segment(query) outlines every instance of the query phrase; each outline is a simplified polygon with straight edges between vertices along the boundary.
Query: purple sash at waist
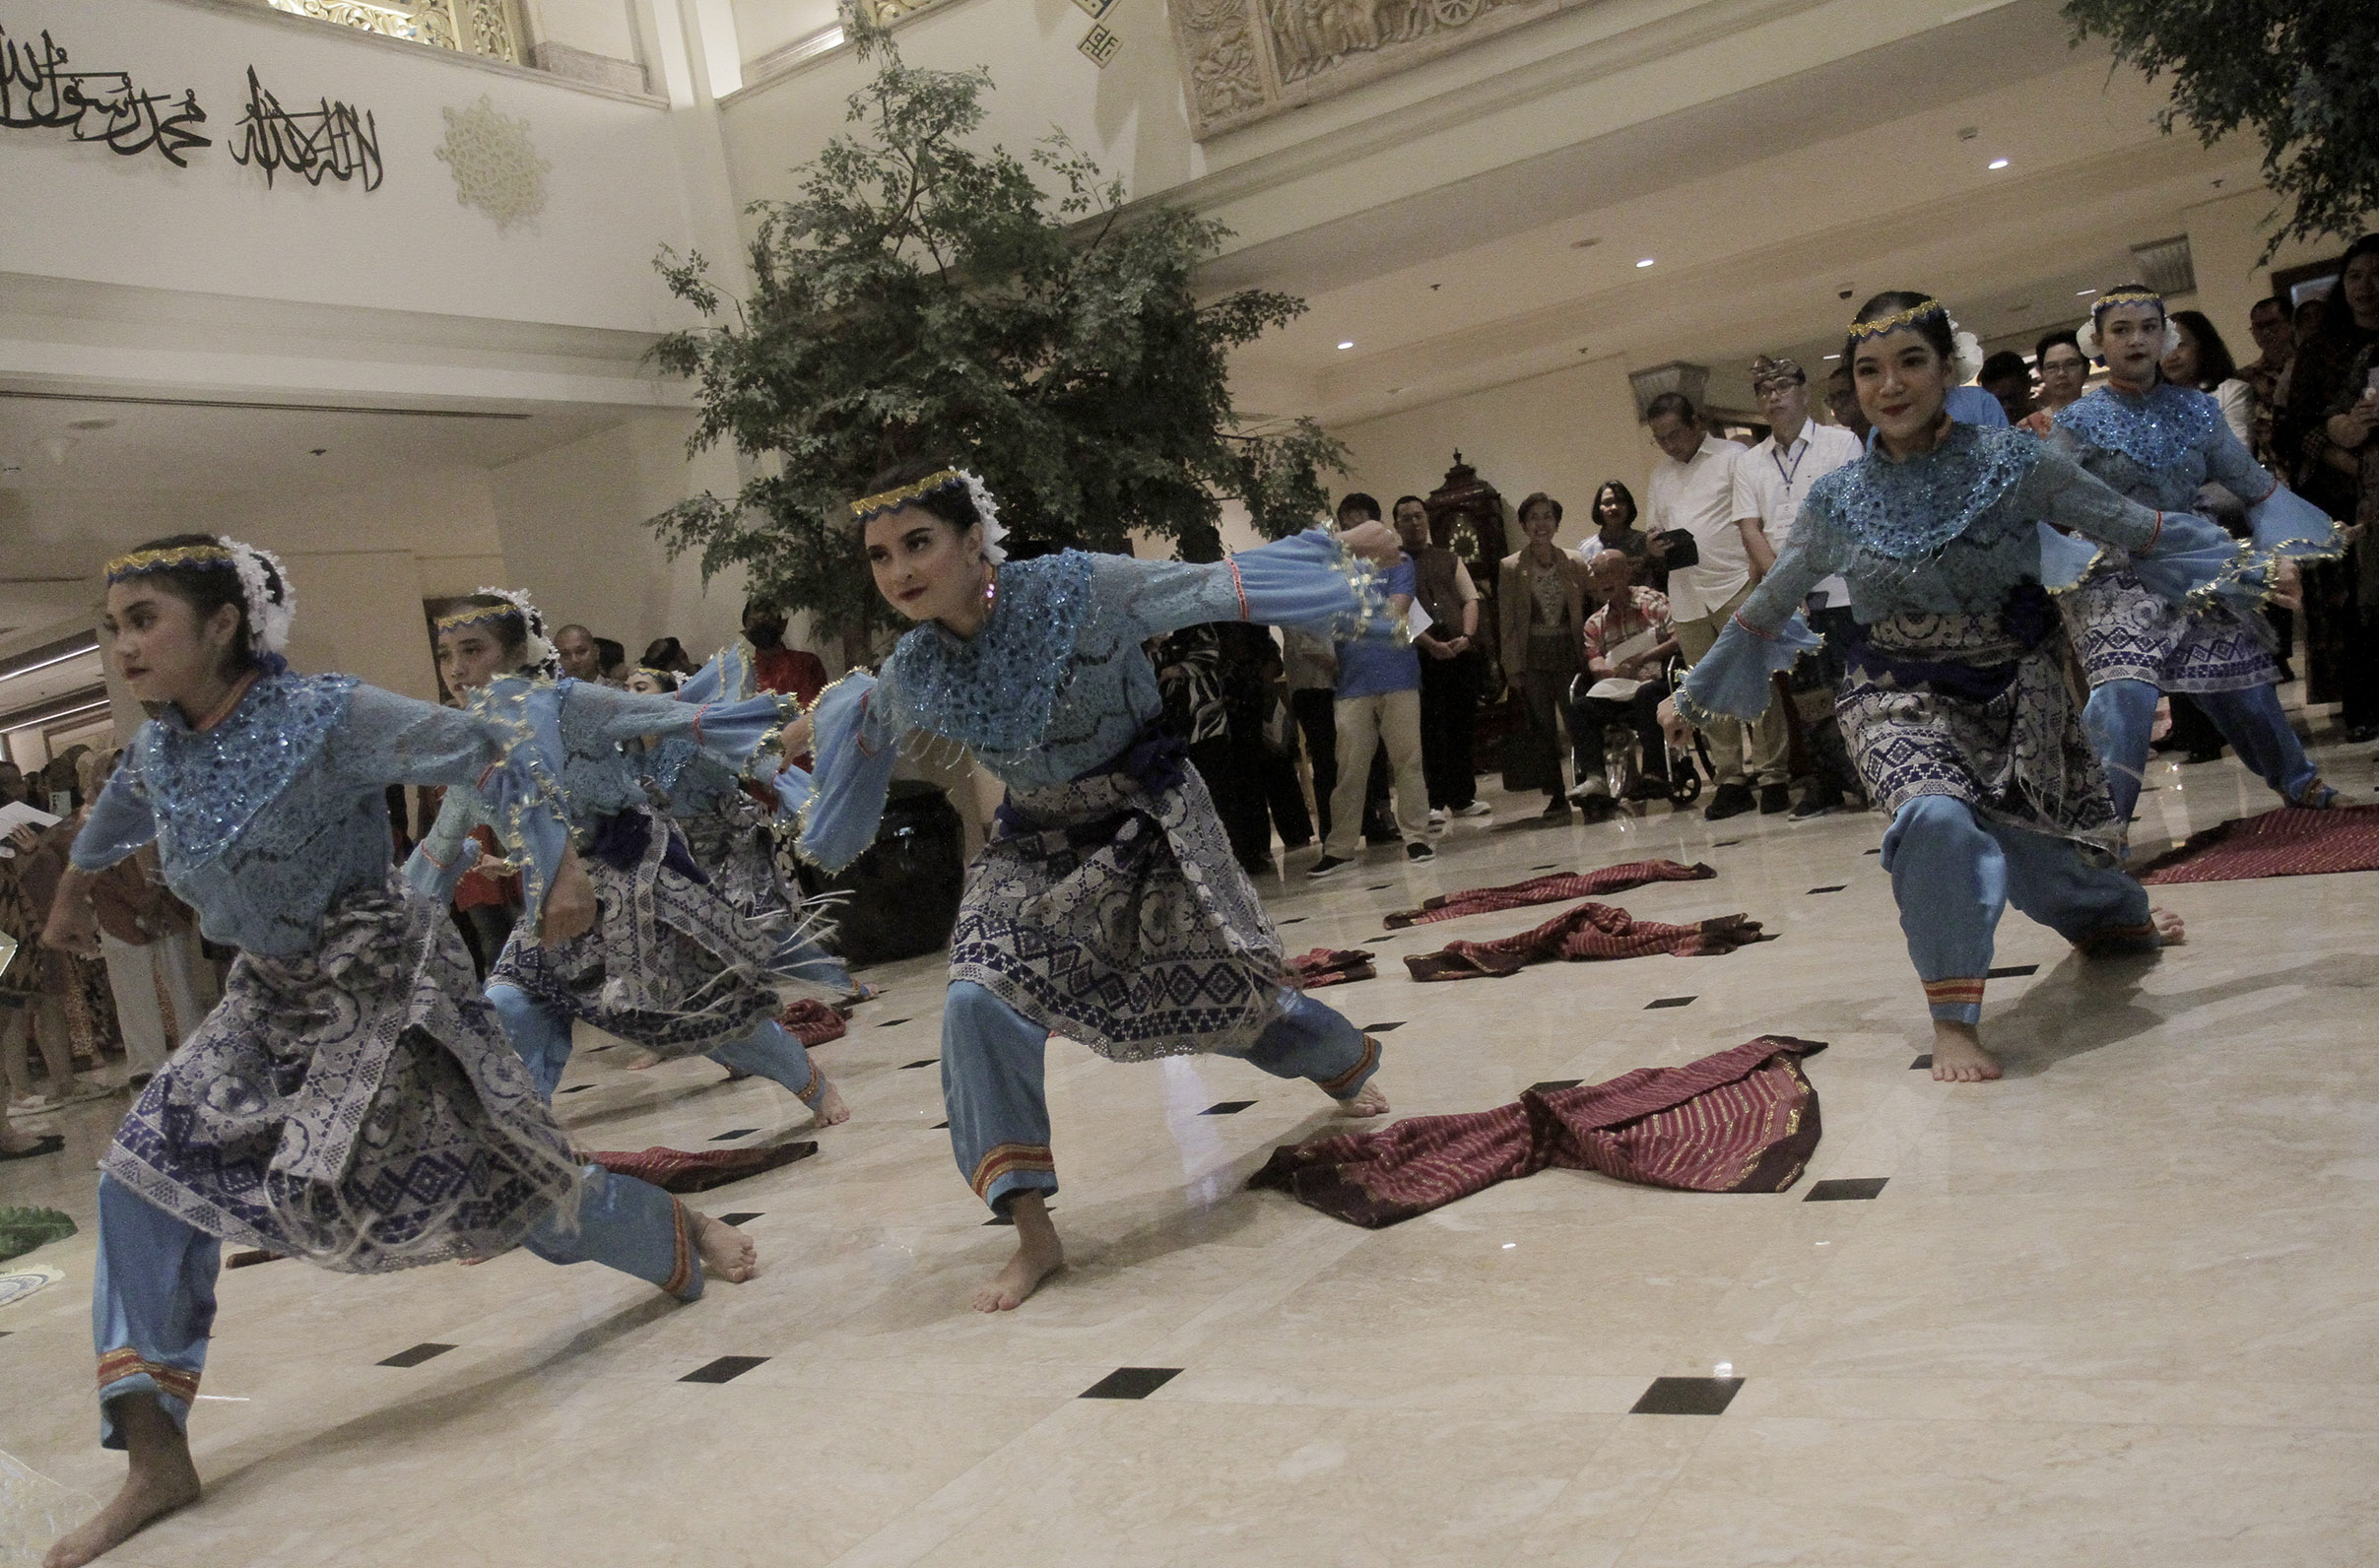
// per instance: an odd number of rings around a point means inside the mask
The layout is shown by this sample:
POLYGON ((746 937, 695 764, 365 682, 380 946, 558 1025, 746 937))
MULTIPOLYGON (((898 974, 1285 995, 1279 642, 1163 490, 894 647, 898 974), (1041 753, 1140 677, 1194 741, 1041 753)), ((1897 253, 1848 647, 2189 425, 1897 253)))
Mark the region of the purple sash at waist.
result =
MULTIPOLYGON (((1916 658, 1876 647, 1868 623, 1854 621, 1845 637, 1847 666, 1854 676, 1871 681, 1885 679, 1900 686, 1922 686, 1970 701, 1988 702, 2003 694, 2015 678, 2019 660, 1978 664, 1916 658)), ((2059 626, 2058 619, 2047 592, 2037 583, 2025 582, 2011 591, 1999 614, 2007 636, 2029 655, 2059 626)))
MULTIPOLYGON (((649 813, 631 809, 597 817, 583 834, 580 850, 623 873, 632 871, 645 857, 656 822, 649 813)), ((708 878, 695 863, 682 837, 666 824, 657 824, 670 836, 661 864, 697 884, 708 885, 708 878)))

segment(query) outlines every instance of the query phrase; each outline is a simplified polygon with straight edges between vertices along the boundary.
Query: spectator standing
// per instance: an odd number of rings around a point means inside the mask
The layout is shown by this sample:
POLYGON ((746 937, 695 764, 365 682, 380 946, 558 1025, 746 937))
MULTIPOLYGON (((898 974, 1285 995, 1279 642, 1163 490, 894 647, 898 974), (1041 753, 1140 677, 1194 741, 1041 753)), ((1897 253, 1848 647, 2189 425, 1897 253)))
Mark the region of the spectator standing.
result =
POLYGON ((562 675, 585 682, 599 683, 605 678, 602 653, 590 629, 583 624, 571 623, 559 628, 552 638, 562 675))
POLYGON ((2250 447, 2259 462, 2278 475, 2287 472, 2287 464, 2276 462, 2272 436, 2275 411, 2280 401, 2282 379, 2294 356, 2296 345, 2287 302, 2277 294, 2257 301, 2249 313, 2249 331, 2259 350, 2259 359, 2238 368, 2255 397, 2250 447))
POLYGON ((1302 741, 1311 778, 1314 817, 1319 836, 1326 840, 1332 827, 1331 801, 1337 778, 1335 705, 1338 658, 1330 641, 1306 633, 1283 627, 1281 633, 1284 668, 1291 718, 1302 741))
POLYGON ((758 598, 746 602, 742 616, 743 636, 752 650, 755 684, 760 690, 793 694, 807 710, 826 685, 826 672, 824 663, 815 653, 790 647, 783 641, 788 624, 784 611, 758 598))
POLYGON ((1599 487, 1592 509, 1595 528, 1574 552, 1581 566, 1590 566, 1595 557, 1609 549, 1624 553, 1632 565, 1634 582, 1664 593, 1668 572, 1650 552, 1649 537, 1637 524, 1638 506, 1627 486, 1613 479, 1599 487))
POLYGON ((2048 435, 2053 415, 2082 397, 2091 371, 2090 361, 2081 349, 2076 331, 2066 327, 2043 335, 2036 344, 2035 357, 2040 385, 2039 406, 2023 424, 2037 434, 2048 435))
MULTIPOLYGON (((1818 478, 1860 458, 1863 446, 1849 430, 1812 421, 1806 374, 1794 360, 1761 357, 1750 365, 1752 387, 1772 431, 1735 469, 1733 501, 1755 577, 1763 577, 1788 544, 1803 501, 1818 478)), ((1812 627, 1826 639, 1823 648, 1798 662, 1789 682, 1809 745, 1815 777, 1791 816, 1797 820, 1841 808, 1860 786, 1833 715, 1834 698, 1847 672, 1842 652, 1855 626, 1847 584, 1839 575, 1826 577, 1810 593, 1804 607, 1812 627)))
POLYGON ((2249 383, 2238 374, 2233 357, 2212 321, 2201 311, 2184 309, 2172 312, 2170 319, 2179 341, 2161 359, 2160 370, 2165 379, 2180 386, 2213 394, 2230 432, 2252 451, 2254 436, 2254 393, 2249 383))
POLYGON ((1993 354, 1985 360, 1977 377, 1977 384, 1999 401, 2009 424, 2019 424, 2035 410, 2031 367, 2020 354, 2012 350, 2003 350, 1993 354))
POLYGON ((2342 702, 2341 723, 2349 742, 2379 739, 2379 233, 2361 235, 2346 250, 2338 283, 2323 301, 2319 328, 2310 342, 2302 343, 2288 376, 2287 400, 2274 429, 2282 452, 2297 452, 2296 486, 2307 498, 2356 528, 2344 559, 2309 564, 2304 570, 2308 700, 2342 702))
MULTIPOLYGON (((1408 861, 1431 861, 1435 855, 1427 840, 1427 792, 1421 762, 1419 655, 1401 631, 1415 599, 1417 572, 1412 556, 1400 553, 1397 564, 1384 573, 1381 586, 1389 598, 1386 621, 1361 638, 1335 641, 1338 669, 1334 721, 1337 734, 1337 781, 1331 805, 1331 831, 1309 877, 1319 881, 1353 864, 1357 848, 1371 757, 1384 743, 1391 770, 1395 817, 1408 861)), ((1376 499, 1357 491, 1343 498, 1337 512, 1341 530, 1382 517, 1376 499)))
POLYGON ((1499 631, 1505 681, 1523 708, 1524 728, 1506 738, 1504 787, 1517 793, 1540 788, 1546 795, 1545 817, 1565 818, 1571 808, 1562 788, 1561 718, 1582 650, 1585 587, 1583 570, 1573 555, 1553 543, 1564 511, 1559 501, 1540 491, 1522 501, 1517 518, 1527 542, 1499 564, 1499 631))
POLYGON ((680 639, 674 636, 664 636, 649 643, 638 662, 641 668, 683 677, 693 675, 697 668, 687 653, 680 639))
POLYGON ((1847 365, 1837 365, 1828 375, 1825 402, 1834 424, 1850 430, 1865 444, 1871 432, 1871 426, 1859 403, 1851 371, 1847 365))
POLYGON ((1485 660, 1476 643, 1481 611, 1480 596, 1465 564, 1451 549, 1431 544, 1424 501, 1408 494, 1395 502, 1393 521, 1406 552, 1416 566, 1416 596, 1431 626, 1414 638, 1420 656, 1422 763, 1432 831, 1444 827, 1454 817, 1490 817, 1493 808, 1476 798, 1474 741, 1485 660))
MULTIPOLYGON (((1705 655, 1752 586, 1751 554, 1735 505, 1735 472, 1751 455, 1743 447, 1708 434, 1693 404, 1682 394, 1669 391, 1651 400, 1646 423, 1664 456, 1655 464, 1649 488, 1649 521, 1657 553, 1664 533, 1681 531, 1691 536, 1699 557, 1696 565, 1670 568, 1668 596, 1682 654, 1689 666, 1705 655)), ((1704 819, 1721 820, 1758 807, 1763 813, 1782 813, 1792 805, 1785 780, 1788 734, 1780 708, 1774 704, 1753 724, 1723 717, 1704 732, 1717 785, 1704 819), (1755 777, 1760 791, 1755 799, 1751 784, 1755 777)))
MULTIPOLYGON (((1640 772, 1618 792, 1620 799, 1643 800, 1666 798, 1670 785, 1666 740, 1658 717, 1659 704, 1671 692, 1662 671, 1679 649, 1667 597, 1634 582, 1632 562, 1615 550, 1597 556, 1586 568, 1599 607, 1586 621, 1582 638, 1587 669, 1570 710, 1579 767, 1599 782, 1605 777, 1605 734, 1610 727, 1623 725, 1633 730, 1641 752, 1640 772)), ((1610 797, 1607 783, 1599 794, 1610 797)), ((1582 770, 1581 788, 1589 781, 1582 770)))

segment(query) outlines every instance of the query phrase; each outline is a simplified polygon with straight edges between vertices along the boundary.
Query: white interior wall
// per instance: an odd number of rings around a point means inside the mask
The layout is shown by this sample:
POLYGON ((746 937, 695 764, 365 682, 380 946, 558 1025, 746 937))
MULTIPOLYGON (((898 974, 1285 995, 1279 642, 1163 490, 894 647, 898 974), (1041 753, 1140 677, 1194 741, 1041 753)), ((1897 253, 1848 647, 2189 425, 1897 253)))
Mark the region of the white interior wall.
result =
POLYGON ((335 672, 353 675, 373 686, 427 701, 437 700, 435 670, 423 615, 423 589, 414 557, 405 551, 360 551, 331 554, 307 554, 284 557, 299 595, 287 657, 294 669, 308 674, 335 672))

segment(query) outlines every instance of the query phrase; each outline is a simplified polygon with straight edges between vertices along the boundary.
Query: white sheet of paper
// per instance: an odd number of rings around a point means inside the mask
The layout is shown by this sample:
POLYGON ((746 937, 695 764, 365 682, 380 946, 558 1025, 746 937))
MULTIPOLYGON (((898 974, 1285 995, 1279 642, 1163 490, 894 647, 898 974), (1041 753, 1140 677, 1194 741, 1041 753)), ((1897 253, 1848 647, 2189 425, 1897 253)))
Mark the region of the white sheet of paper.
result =
POLYGON ((1591 698, 1615 701, 1626 701, 1631 699, 1644 683, 1639 681, 1616 678, 1598 681, 1585 694, 1591 698))
POLYGON ((1656 627, 1649 627, 1606 651, 1605 658, 1615 666, 1628 659, 1636 657, 1656 646, 1659 640, 1656 627))
POLYGON ((4 838, 19 825, 29 825, 38 829, 46 829, 61 820, 59 817, 23 803, 0 804, 0 838, 4 838))
POLYGON ((1427 613, 1419 600, 1415 599, 1409 608, 1406 623, 1409 634, 1416 638, 1427 632, 1433 624, 1433 618, 1427 613))

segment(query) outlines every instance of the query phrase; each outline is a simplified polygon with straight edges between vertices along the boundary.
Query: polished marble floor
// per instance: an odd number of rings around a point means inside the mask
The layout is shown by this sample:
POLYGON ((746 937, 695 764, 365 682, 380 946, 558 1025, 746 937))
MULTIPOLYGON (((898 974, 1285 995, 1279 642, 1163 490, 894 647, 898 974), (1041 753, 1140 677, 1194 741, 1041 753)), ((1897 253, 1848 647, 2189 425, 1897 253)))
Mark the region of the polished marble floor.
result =
MULTIPOLYGON (((964 1565, 1686 1568, 1690 1565, 2355 1565, 2379 1560, 2379 877, 2328 877, 2165 887, 2193 941, 2161 960, 2082 966, 2048 931, 2009 916, 1985 1020, 2011 1071, 1998 1085, 1943 1086, 1910 1066, 1929 1036, 1875 850, 1881 817, 1652 817, 1620 825, 1535 827, 1531 803, 1495 796, 1505 825, 1459 824, 1432 866, 1379 858, 1318 888, 1293 873, 1265 890, 1292 947, 1363 946, 1382 955, 1382 978, 1317 994, 1386 1035, 1384 1085, 1401 1113, 1491 1107, 1530 1083, 1680 1062, 1770 1030, 1832 1042, 1811 1065, 1826 1133, 1804 1183, 1782 1196, 1681 1196, 1561 1171, 1507 1185, 1386 1232, 1359 1232, 1242 1183, 1275 1145, 1330 1127, 1314 1092, 1217 1058, 1120 1067, 1054 1043, 1049 1073, 1072 1268, 1014 1315, 978 1317, 967 1296, 1009 1247, 951 1165, 937 1087, 938 964, 921 959, 873 974, 889 993, 819 1056, 857 1109, 815 1158, 710 1195, 762 1248, 760 1276, 678 1308, 627 1277, 528 1258, 357 1279, 282 1263, 229 1272, 193 1441, 210 1494, 108 1559, 154 1565, 964 1565), (1652 855, 1710 862, 1716 881, 1648 886, 1611 900, 1658 920, 1748 910, 1780 938, 1727 957, 1542 966, 1505 980, 1416 986, 1399 954, 1523 929, 1553 911, 1524 909, 1384 936, 1378 917, 1433 893, 1652 855)), ((42 1521, 112 1489, 122 1465, 94 1441, 86 1234, 31 1255, 66 1277, 0 1315, 0 1568, 32 1560, 42 1521)), ((789 1095, 693 1061, 633 1075, 582 1052, 559 1103, 581 1143, 609 1148, 768 1139, 800 1115, 789 1095)), ((2156 771, 2138 834, 2147 843, 2269 806, 2265 792, 2228 763, 2156 771)), ((121 1101, 65 1112, 68 1157, 0 1166, 0 1200, 93 1214, 91 1167, 121 1101)), ((2369 748, 2323 750, 2348 800, 2379 802, 2369 748)))

